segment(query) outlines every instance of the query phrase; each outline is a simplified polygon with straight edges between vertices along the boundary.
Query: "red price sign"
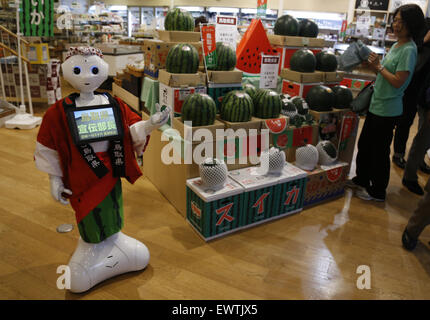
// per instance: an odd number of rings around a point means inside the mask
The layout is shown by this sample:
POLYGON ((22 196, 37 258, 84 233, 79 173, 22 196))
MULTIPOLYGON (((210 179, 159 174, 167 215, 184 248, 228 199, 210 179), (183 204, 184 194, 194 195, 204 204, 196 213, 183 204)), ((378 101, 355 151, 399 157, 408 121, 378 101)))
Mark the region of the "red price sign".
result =
POLYGON ((215 26, 213 25, 204 25, 206 26, 202 26, 201 30, 203 45, 203 51, 206 63, 206 68, 214 67, 217 65, 216 48, 216 43, 215 26))

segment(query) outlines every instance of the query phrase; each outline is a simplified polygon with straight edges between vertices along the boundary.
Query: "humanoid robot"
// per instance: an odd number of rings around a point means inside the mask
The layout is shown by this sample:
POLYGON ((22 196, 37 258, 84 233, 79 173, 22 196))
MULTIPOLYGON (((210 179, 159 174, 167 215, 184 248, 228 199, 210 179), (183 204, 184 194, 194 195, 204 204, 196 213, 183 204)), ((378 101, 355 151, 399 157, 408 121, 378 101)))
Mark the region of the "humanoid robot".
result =
POLYGON ((148 248, 141 242, 126 235, 121 232, 124 222, 121 176, 133 184, 142 174, 136 160, 134 152, 140 155, 144 152, 151 132, 167 122, 170 114, 170 108, 159 110, 146 121, 142 121, 142 117, 119 99, 104 93, 94 92, 108 78, 108 65, 104 60, 100 50, 89 47, 73 47, 69 51, 62 67, 64 78, 81 93, 75 93, 57 102, 48 109, 43 119, 37 138, 35 154, 35 162, 38 169, 49 174, 51 193, 54 199, 66 205, 70 202, 75 212, 80 236, 77 247, 68 264, 71 272, 71 292, 84 292, 104 280, 126 272, 142 270, 148 265, 150 256, 148 248))

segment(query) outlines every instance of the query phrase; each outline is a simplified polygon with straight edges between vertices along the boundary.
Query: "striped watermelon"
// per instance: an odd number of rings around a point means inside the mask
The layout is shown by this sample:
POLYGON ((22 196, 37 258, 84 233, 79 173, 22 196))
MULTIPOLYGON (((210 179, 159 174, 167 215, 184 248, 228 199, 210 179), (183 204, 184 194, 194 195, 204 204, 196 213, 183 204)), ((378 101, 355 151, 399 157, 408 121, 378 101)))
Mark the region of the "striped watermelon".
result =
POLYGON ((224 98, 222 102, 221 111, 221 119, 232 122, 245 122, 250 121, 253 113, 253 103, 252 99, 246 92, 234 90, 229 92, 224 98))
POLYGON ((165 30, 172 31, 194 31, 194 20, 190 12, 183 9, 175 8, 168 11, 166 15, 165 22, 164 21, 165 30))
POLYGON ((254 95, 256 94, 257 90, 254 85, 250 84, 247 84, 243 85, 243 88, 246 93, 253 99, 254 95))
POLYGON ((167 72, 172 73, 197 73, 199 65, 199 56, 198 52, 194 46, 187 44, 181 43, 172 47, 169 51, 166 60, 166 68, 167 72))
POLYGON ((216 45, 216 49, 217 63, 216 67, 210 69, 212 70, 223 71, 231 71, 235 68, 236 64, 236 53, 233 47, 227 44, 221 42, 217 42, 216 45))
POLYGON ((202 126, 211 125, 214 123, 216 114, 216 106, 214 101, 209 95, 201 93, 195 93, 190 95, 186 98, 184 102, 181 110, 182 114, 181 116, 183 121, 192 121, 192 126, 202 126))
POLYGON ((282 101, 279 94, 273 90, 267 89, 258 89, 256 94, 254 97, 254 116, 265 119, 278 118, 282 107, 282 101))

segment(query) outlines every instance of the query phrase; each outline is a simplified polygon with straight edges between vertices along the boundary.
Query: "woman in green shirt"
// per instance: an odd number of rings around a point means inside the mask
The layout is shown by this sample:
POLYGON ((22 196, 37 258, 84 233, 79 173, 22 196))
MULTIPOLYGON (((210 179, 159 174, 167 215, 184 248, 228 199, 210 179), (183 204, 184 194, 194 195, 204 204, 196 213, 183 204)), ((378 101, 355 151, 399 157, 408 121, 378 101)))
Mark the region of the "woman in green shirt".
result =
POLYGON ((348 182, 348 186, 357 188, 356 195, 363 200, 385 201, 390 172, 390 147, 396 122, 403 112, 402 98, 405 90, 409 84, 413 74, 417 58, 417 47, 415 42, 422 38, 422 34, 425 29, 425 22, 423 13, 420 7, 414 4, 409 4, 400 7, 395 11, 392 29, 398 40, 392 47, 381 63, 377 54, 371 53, 368 59, 369 66, 377 73, 373 94, 369 110, 358 141, 358 152, 356 162, 356 177, 348 182))

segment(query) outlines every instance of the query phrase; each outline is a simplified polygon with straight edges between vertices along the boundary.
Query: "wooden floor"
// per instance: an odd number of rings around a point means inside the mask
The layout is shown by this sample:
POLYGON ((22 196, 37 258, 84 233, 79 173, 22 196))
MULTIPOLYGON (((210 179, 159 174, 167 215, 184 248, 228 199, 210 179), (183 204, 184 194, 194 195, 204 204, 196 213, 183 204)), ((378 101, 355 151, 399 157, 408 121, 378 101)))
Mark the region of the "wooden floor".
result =
MULTIPOLYGON (((133 186, 124 182, 125 225, 123 232, 144 242, 151 251, 150 265, 145 271, 127 274, 106 281, 84 294, 73 294, 56 288, 57 266, 67 264, 77 244, 78 232, 76 228, 70 233, 58 234, 55 227, 63 223, 75 223, 74 214, 71 208, 53 201, 49 191, 48 176, 34 168, 33 155, 38 129, 23 131, 0 128, 0 252, 0 299, 430 299, 430 228, 424 231, 418 246, 412 254, 401 248, 401 235, 407 221, 420 199, 401 187, 401 169, 392 168, 387 200, 383 205, 365 202, 351 195, 349 190, 343 198, 303 211, 302 213, 256 227, 207 243, 203 242, 185 221, 147 179, 141 178, 133 186), (371 272, 371 290, 359 290, 356 286, 359 265, 369 265, 371 272)), ((46 107, 35 109, 42 115, 46 107)), ((428 176, 420 175, 422 185, 428 176)), ((410 136, 416 132, 416 122, 410 136)))

